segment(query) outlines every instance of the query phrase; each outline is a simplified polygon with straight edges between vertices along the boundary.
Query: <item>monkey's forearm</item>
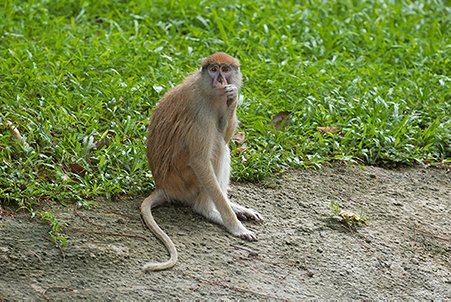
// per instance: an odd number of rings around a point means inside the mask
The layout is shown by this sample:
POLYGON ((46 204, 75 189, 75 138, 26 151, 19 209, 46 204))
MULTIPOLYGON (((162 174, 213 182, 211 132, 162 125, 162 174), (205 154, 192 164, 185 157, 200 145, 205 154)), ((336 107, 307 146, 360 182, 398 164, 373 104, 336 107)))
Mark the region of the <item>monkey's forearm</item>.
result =
POLYGON ((225 142, 231 141, 230 140, 234 134, 235 131, 238 125, 238 120, 236 116, 236 110, 234 109, 232 110, 230 110, 229 114, 227 127, 224 134, 224 138, 225 142))
POLYGON ((234 108, 235 106, 236 108, 237 102, 236 98, 227 98, 227 107, 229 107, 229 108, 233 106, 234 108))
POLYGON ((238 122, 236 114, 236 109, 238 102, 238 88, 234 85, 227 85, 229 86, 225 88, 225 92, 227 97, 227 127, 224 134, 224 138, 227 143, 232 137, 238 124, 238 122))

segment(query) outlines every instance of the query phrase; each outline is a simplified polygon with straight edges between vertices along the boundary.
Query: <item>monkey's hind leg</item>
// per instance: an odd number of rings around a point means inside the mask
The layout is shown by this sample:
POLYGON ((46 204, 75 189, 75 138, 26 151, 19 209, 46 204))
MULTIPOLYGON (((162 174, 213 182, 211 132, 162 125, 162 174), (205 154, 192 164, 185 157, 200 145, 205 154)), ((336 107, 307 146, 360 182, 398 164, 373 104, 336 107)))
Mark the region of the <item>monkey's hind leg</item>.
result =
POLYGON ((218 163, 218 165, 216 175, 219 185, 224 194, 227 195, 227 190, 229 186, 230 182, 231 167, 230 156, 230 151, 227 144, 224 144, 224 149, 221 160, 218 163))
POLYGON ((218 224, 223 225, 223 221, 219 212, 216 208, 212 200, 211 200, 206 192, 201 192, 198 197, 193 206, 193 210, 197 213, 203 216, 209 220, 213 222, 218 224))
MULTIPOLYGON (((219 171, 217 178, 221 188, 225 195, 227 195, 227 190, 229 185, 229 181, 231 172, 230 159, 230 153, 229 149, 227 145, 225 145, 224 157, 222 161, 220 162, 219 171)), ((245 207, 233 202, 230 202, 230 205, 233 211, 236 215, 238 219, 243 221, 250 220, 259 222, 263 221, 263 216, 256 211, 245 207)))

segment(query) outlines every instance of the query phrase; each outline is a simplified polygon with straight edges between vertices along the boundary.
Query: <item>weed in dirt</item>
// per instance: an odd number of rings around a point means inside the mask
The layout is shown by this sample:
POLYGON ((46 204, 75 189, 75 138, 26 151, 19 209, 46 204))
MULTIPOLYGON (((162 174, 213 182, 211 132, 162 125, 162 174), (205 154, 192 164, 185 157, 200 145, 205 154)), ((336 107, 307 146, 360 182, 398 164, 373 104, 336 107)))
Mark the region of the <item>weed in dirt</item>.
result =
POLYGON ((367 224, 367 218, 365 213, 361 212, 360 214, 356 214, 355 212, 348 210, 344 209, 333 199, 331 199, 329 206, 331 213, 331 217, 337 220, 353 230, 358 226, 365 225, 367 224))
POLYGON ((57 218, 53 212, 49 211, 38 211, 40 212, 36 212, 36 213, 40 219, 49 223, 50 225, 50 229, 49 233, 51 237, 57 245, 57 247, 62 248, 68 245, 69 241, 67 237, 68 236, 64 234, 64 226, 66 226, 65 222, 57 218))

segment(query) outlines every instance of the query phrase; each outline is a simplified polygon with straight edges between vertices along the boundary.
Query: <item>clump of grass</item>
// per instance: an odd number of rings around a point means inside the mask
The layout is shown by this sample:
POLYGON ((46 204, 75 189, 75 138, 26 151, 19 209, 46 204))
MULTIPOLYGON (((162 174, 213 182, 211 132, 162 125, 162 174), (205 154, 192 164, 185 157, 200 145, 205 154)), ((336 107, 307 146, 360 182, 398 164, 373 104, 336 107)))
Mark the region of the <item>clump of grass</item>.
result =
POLYGON ((57 218, 53 212, 49 211, 40 211, 36 213, 38 217, 42 220, 48 222, 50 226, 50 230, 49 233, 51 237, 54 241, 57 246, 57 247, 62 248, 68 245, 69 241, 66 234, 64 234, 64 227, 66 224, 65 222, 57 218))
POLYGON ((5 0, 0 7, 0 202, 14 202, 31 210, 36 202, 51 199, 62 203, 71 202, 87 205, 99 198, 111 199, 120 194, 134 194, 153 189, 144 155, 147 118, 163 93, 196 68, 201 58, 216 51, 226 51, 240 58, 245 81, 239 113, 242 131, 246 133, 247 150, 235 153, 232 159, 234 180, 258 181, 289 167, 310 167, 332 160, 354 160, 368 164, 384 165, 441 162, 449 162, 451 146, 449 36, 450 8, 442 1, 346 1, 333 2, 316 0, 299 3, 271 0, 257 3, 249 0, 225 2, 215 1, 152 1, 115 2, 95 1, 76 2, 63 0, 56 3, 44 1, 21 2, 5 0), (270 121, 278 112, 290 112, 290 123, 277 131, 270 121), (17 141, 8 128, 7 121, 16 127, 29 147, 17 141), (335 127, 340 131, 332 133, 318 131, 319 127, 335 127))

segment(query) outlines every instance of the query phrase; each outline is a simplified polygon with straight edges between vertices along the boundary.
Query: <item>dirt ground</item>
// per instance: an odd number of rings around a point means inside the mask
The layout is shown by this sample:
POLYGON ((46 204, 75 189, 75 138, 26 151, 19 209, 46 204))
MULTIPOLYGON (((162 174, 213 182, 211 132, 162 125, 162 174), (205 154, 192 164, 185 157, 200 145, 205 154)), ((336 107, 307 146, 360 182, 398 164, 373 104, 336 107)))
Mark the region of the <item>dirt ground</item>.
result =
POLYGON ((174 205, 157 208, 154 212, 157 221, 173 240, 179 252, 179 263, 171 270, 161 272, 145 273, 140 269, 146 261, 162 261, 168 256, 165 248, 141 223, 138 207, 143 198, 125 199, 118 202, 102 203, 95 209, 89 210, 49 205, 58 218, 67 222, 66 232, 72 244, 62 250, 56 248, 48 233, 49 226, 25 214, 3 215, 0 220, 0 300, 194 300, 295 300, 315 298, 324 299, 384 299, 451 300, 451 175, 442 169, 407 168, 388 170, 382 168, 333 165, 316 171, 309 170, 293 171, 264 184, 233 184, 230 193, 232 200, 260 211, 266 221, 262 224, 245 223, 259 236, 258 242, 246 242, 228 235, 222 228, 207 221, 186 207, 174 205), (331 217, 331 199, 347 210, 367 215, 367 225, 353 229, 331 217))

